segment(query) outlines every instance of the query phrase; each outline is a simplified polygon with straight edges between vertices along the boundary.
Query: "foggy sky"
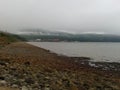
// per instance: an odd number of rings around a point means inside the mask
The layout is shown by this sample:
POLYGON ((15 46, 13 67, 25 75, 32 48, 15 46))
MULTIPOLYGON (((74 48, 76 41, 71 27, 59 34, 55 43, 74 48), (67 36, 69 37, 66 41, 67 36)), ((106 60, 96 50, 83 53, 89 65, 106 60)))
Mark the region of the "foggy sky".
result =
POLYGON ((78 33, 87 32, 106 33, 113 33, 120 34, 120 0, 0 0, 0 29, 2 30, 6 30, 10 32, 17 32, 18 30, 25 29, 33 28, 34 29, 38 29, 40 28, 55 31, 62 31, 75 33, 80 32, 78 33))

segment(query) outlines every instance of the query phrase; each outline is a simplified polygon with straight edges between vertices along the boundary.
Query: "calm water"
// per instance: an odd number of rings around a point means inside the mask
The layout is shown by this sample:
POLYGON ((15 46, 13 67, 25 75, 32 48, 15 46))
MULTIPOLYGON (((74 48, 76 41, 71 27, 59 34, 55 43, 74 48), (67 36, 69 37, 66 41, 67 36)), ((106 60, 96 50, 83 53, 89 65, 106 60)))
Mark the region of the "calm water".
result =
POLYGON ((100 61, 115 62, 120 62, 120 43, 104 43, 100 42, 96 43, 88 43, 84 42, 86 43, 80 42, 27 42, 33 45, 47 49, 58 54, 70 56, 76 56, 78 57, 85 56, 93 58, 94 61, 100 61))

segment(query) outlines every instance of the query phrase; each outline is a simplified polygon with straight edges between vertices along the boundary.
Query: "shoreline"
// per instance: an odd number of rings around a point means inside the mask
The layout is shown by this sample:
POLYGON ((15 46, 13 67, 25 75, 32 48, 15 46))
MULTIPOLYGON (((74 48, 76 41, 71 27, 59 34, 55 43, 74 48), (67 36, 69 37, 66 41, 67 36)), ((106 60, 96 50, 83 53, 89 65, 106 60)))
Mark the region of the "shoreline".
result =
MULTIPOLYGON (((119 70, 115 71, 116 70, 107 70, 109 69, 104 70, 98 67, 93 67, 95 63, 89 63, 88 58, 84 57, 74 57, 60 56, 57 54, 52 52, 52 53, 48 50, 23 42, 17 42, 19 43, 14 43, 6 46, 1 49, 0 50, 0 67, 1 71, 0 80, 0 85, 8 87, 15 87, 18 89, 25 88, 29 89, 32 88, 32 90, 40 90, 38 89, 45 90, 56 90, 57 87, 58 89, 59 90, 89 90, 96 90, 100 88, 102 90, 106 89, 111 90, 111 89, 118 90, 120 89, 120 75, 119 70)), ((119 64, 113 64, 118 68, 119 64)), ((109 66, 106 62, 105 66, 107 65, 109 66)), ((101 64, 102 63, 98 64, 101 65, 101 64)))
POLYGON ((90 45, 83 43, 84 44, 80 43, 76 44, 72 42, 71 45, 67 42, 51 42, 53 43, 49 42, 26 42, 28 43, 38 47, 41 47, 45 49, 50 50, 50 52, 57 53, 58 55, 72 57, 87 57, 91 58, 91 61, 96 62, 113 62, 120 63, 120 58, 118 50, 119 48, 119 44, 115 44, 109 45, 108 46, 107 48, 107 43, 103 44, 95 44, 97 43, 93 44, 95 43, 88 44, 90 45))
MULTIPOLYGON (((90 57, 79 57, 69 56, 61 54, 58 54, 50 50, 44 48, 38 47, 40 46, 32 45, 34 46, 42 49, 48 52, 49 53, 55 54, 55 55, 59 57, 63 57, 68 58, 68 59, 74 61, 72 62, 79 63, 81 66, 81 64, 87 66, 92 67, 103 70, 108 71, 116 72, 120 72, 120 62, 112 62, 98 61, 92 61, 92 58, 90 57)), ((27 43, 31 45, 33 44, 27 43)))

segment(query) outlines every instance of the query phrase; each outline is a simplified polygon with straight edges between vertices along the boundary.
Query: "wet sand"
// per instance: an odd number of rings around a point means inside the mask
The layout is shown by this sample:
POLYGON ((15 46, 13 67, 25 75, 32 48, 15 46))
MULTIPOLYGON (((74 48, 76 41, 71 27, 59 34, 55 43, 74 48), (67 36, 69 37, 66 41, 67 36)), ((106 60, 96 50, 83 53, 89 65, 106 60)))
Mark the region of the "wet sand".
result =
POLYGON ((52 53, 48 50, 33 46, 23 42, 20 42, 16 43, 10 44, 0 49, 0 71, 1 69, 0 75, 0 85, 2 86, 9 87, 13 87, 18 89, 22 89, 27 88, 26 90, 30 89, 35 90, 120 90, 120 78, 119 67, 120 65, 118 64, 111 63, 110 65, 116 66, 115 69, 104 68, 108 63, 89 63, 89 58, 83 57, 74 57, 60 56, 54 53, 52 53), (96 67, 97 64, 105 66, 103 67, 96 67), (4 81, 4 83, 2 82, 1 81, 4 81), (92 66, 95 65, 95 67, 92 66))

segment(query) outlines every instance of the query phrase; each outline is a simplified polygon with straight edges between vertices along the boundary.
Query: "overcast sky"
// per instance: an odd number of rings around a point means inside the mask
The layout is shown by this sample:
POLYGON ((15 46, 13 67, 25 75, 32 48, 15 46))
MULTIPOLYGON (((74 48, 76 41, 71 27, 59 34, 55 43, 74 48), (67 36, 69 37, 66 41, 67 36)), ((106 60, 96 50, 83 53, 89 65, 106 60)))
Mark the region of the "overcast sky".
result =
POLYGON ((21 29, 27 29, 31 28, 38 29, 40 28, 50 30, 70 32, 76 33, 78 32, 80 33, 85 32, 89 32, 108 33, 115 33, 120 34, 120 0, 0 0, 0 28, 4 30, 11 31, 17 31, 21 29))

